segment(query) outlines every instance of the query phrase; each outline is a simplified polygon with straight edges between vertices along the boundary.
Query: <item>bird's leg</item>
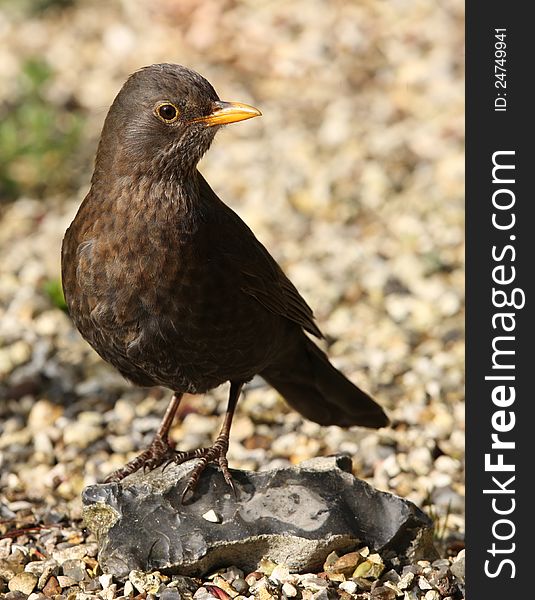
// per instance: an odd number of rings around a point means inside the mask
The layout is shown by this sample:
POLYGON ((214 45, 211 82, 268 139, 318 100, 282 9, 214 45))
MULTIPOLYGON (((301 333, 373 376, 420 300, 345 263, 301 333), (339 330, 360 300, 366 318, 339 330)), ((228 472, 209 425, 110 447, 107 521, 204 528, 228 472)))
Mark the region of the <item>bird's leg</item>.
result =
POLYGON ((112 482, 118 482, 141 468, 151 471, 162 464, 169 461, 174 453, 174 449, 170 446, 168 435, 178 408, 182 397, 181 393, 175 392, 168 406, 164 416, 156 433, 149 447, 123 467, 114 472, 105 479, 105 483, 112 482))
POLYGON ((178 464, 194 458, 200 458, 199 462, 195 467, 191 473, 182 494, 182 501, 184 501, 187 495, 194 490, 198 483, 200 476, 205 469, 208 463, 217 461, 220 469, 227 483, 232 489, 236 496, 236 491, 232 477, 228 468, 228 462, 226 456, 228 450, 230 430, 236 406, 239 398, 243 383, 231 382, 228 405, 220 432, 214 443, 211 447, 203 448, 187 452, 177 452, 173 460, 178 464))

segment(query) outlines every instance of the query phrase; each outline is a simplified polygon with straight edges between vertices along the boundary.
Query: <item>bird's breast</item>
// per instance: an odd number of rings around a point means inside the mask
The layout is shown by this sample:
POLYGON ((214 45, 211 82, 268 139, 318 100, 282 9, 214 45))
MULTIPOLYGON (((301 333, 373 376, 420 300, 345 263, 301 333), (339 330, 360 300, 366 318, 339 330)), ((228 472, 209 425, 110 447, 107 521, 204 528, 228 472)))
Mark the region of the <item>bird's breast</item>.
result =
POLYGON ((202 391, 231 378, 246 380, 259 371, 269 358, 271 341, 277 320, 256 301, 242 291, 242 275, 235 262, 226 260, 217 249, 213 227, 203 228, 201 221, 181 221, 168 212, 145 206, 143 210, 114 205, 104 217, 106 206, 97 210, 89 205, 87 214, 79 213, 66 235, 64 246, 64 288, 71 315, 82 334, 100 354, 135 382, 150 381, 185 391, 202 391))

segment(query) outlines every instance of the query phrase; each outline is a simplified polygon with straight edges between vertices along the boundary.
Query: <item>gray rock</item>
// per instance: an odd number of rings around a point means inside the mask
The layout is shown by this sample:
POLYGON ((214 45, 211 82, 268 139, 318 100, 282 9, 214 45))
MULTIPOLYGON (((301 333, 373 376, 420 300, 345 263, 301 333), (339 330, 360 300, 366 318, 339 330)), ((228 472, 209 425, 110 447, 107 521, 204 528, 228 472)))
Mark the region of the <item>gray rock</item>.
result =
POLYGON ((165 588, 160 594, 160 600, 181 600, 181 597, 179 591, 175 588, 165 588))
POLYGON ((352 461, 344 455, 306 461, 297 466, 259 472, 232 471, 238 494, 237 500, 216 467, 209 466, 202 476, 195 495, 187 504, 181 504, 181 494, 193 464, 175 465, 146 474, 137 473, 120 482, 90 486, 83 491, 84 522, 97 536, 99 544, 99 561, 104 571, 124 579, 133 569, 144 571, 171 569, 186 575, 200 575, 221 566, 234 564, 248 572, 254 570, 263 557, 285 564, 293 571, 318 569, 331 551, 346 552, 364 544, 378 551, 388 551, 411 558, 435 550, 429 545, 432 521, 410 501, 375 489, 351 475, 352 461), (211 510, 221 516, 221 522, 211 522, 202 517, 211 510))
POLYGON ((249 589, 249 585, 247 583, 243 578, 239 577, 240 578, 236 578, 232 583, 232 586, 238 593, 243 594, 249 589))
POLYGON ((62 566, 63 574, 77 582, 83 581, 86 575, 85 564, 82 560, 73 559, 69 559, 64 562, 62 566))
POLYGON ((459 553, 453 562, 451 566, 451 572, 463 586, 465 582, 465 551, 463 548, 459 553))

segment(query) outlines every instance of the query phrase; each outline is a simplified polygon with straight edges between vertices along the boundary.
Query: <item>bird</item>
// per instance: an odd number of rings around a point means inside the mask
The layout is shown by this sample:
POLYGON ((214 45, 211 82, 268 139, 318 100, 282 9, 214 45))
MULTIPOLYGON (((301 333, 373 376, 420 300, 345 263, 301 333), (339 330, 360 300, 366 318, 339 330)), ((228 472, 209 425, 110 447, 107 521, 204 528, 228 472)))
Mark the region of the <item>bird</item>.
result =
POLYGON ((105 480, 118 482, 133 472, 198 459, 186 483, 182 499, 193 493, 202 473, 209 463, 217 463, 227 483, 235 490, 227 459, 231 424, 242 387, 258 374, 303 416, 321 425, 384 427, 390 422, 379 404, 336 369, 311 337, 323 338, 308 304, 244 221, 217 196, 196 166, 209 148, 217 131, 226 125, 260 116, 261 111, 245 103, 221 101, 213 86, 197 72, 178 64, 164 63, 143 67, 130 75, 115 98, 104 121, 89 190, 64 236, 61 254, 63 290, 69 314, 83 338, 130 382, 142 387, 162 386, 172 391, 172 397, 154 438, 145 450, 105 480), (211 446, 190 451, 177 451, 168 437, 183 394, 202 394, 229 381, 228 403, 220 432, 211 446))

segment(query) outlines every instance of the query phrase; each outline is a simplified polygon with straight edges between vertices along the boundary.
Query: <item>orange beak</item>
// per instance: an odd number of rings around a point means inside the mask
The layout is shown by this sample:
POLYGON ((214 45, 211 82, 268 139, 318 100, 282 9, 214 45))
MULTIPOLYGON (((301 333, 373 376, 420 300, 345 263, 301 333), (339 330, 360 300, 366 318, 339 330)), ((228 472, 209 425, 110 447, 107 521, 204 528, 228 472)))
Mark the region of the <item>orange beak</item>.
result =
POLYGON ((213 103, 214 109, 209 115, 195 119, 191 122, 202 122, 209 126, 222 125, 241 121, 256 117, 262 114, 258 109, 246 104, 235 102, 229 102, 217 101, 213 103))

